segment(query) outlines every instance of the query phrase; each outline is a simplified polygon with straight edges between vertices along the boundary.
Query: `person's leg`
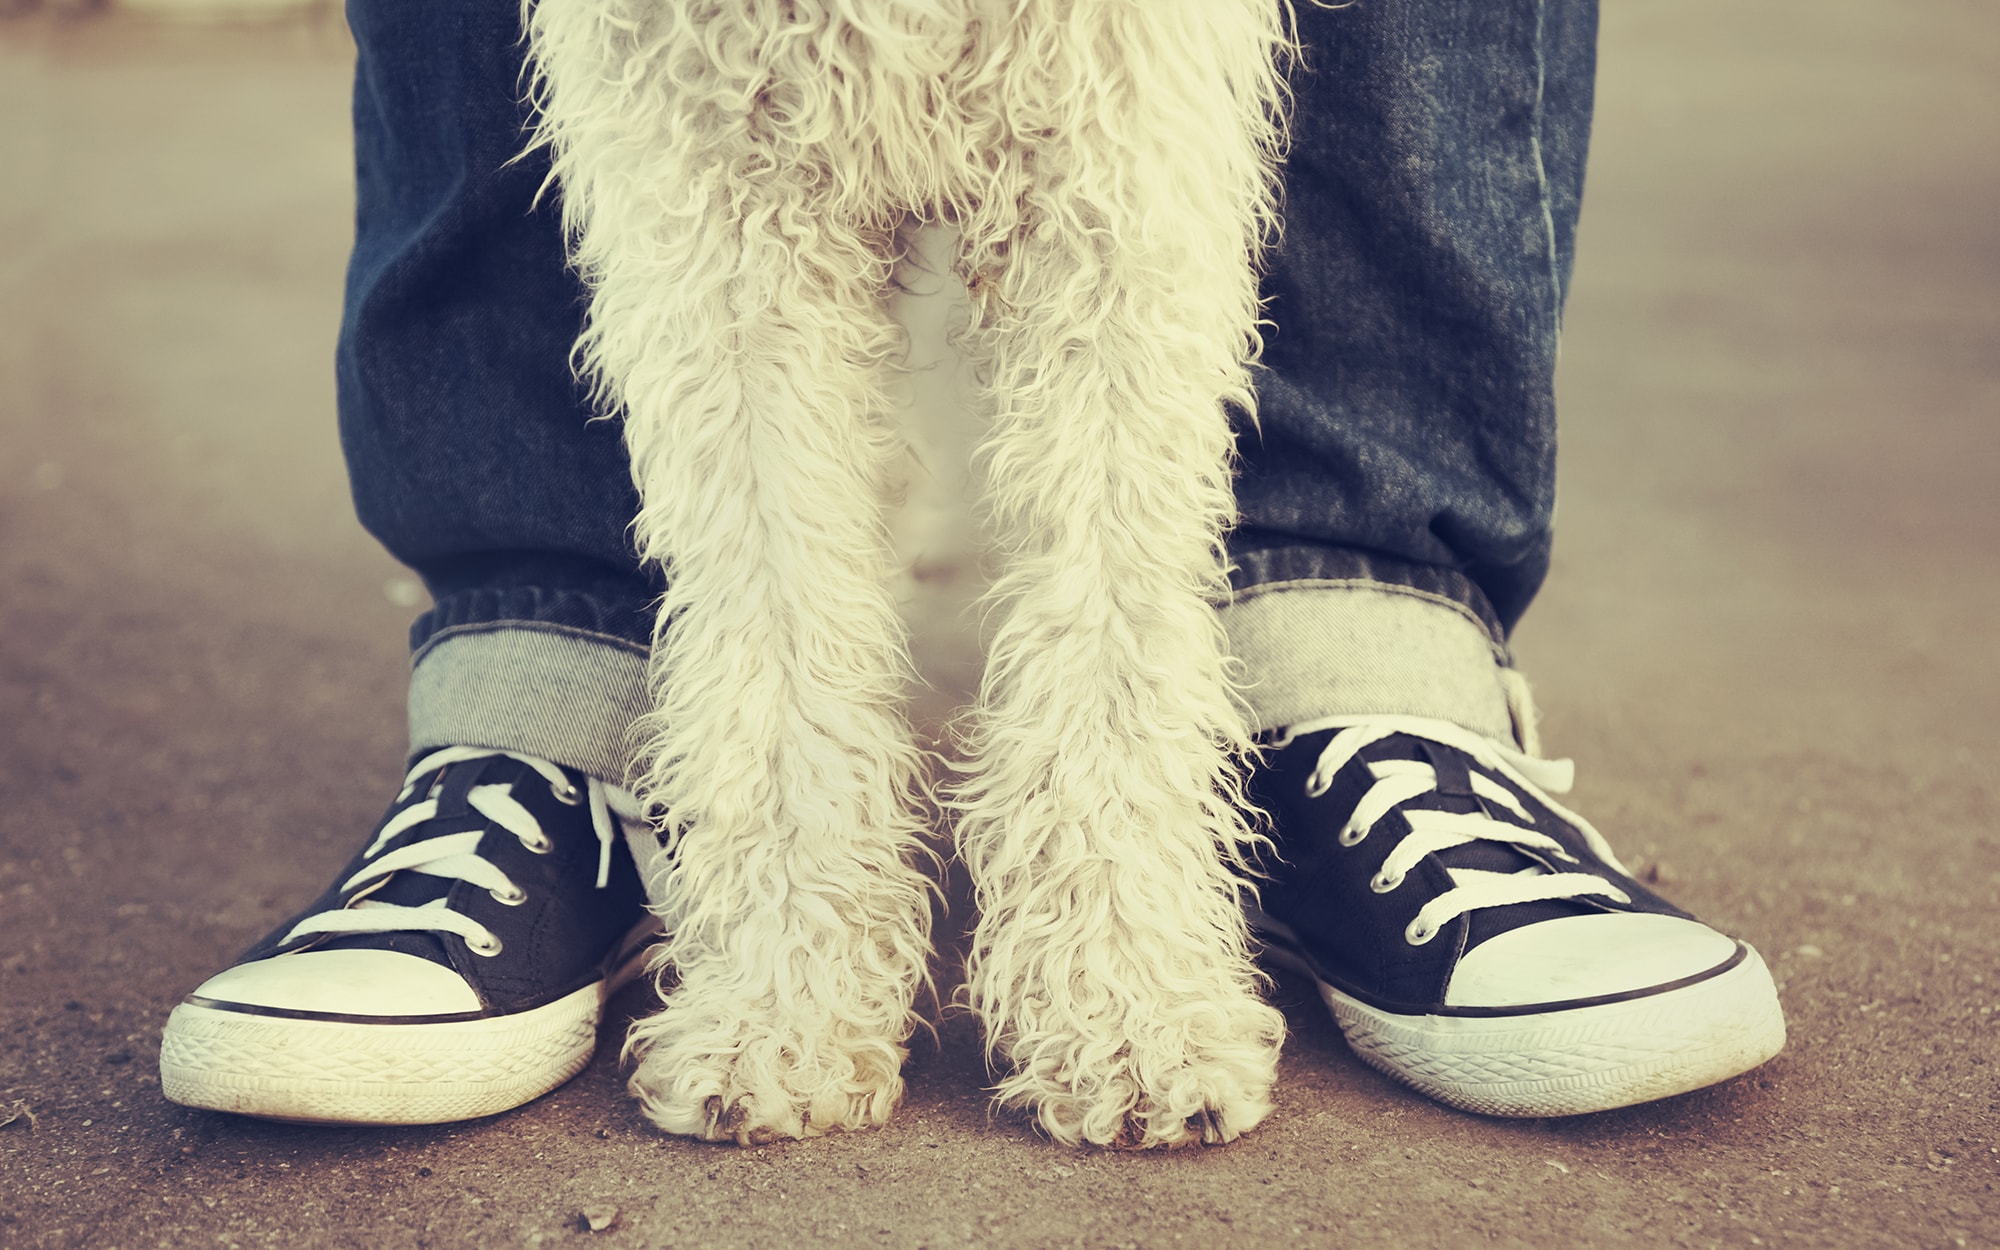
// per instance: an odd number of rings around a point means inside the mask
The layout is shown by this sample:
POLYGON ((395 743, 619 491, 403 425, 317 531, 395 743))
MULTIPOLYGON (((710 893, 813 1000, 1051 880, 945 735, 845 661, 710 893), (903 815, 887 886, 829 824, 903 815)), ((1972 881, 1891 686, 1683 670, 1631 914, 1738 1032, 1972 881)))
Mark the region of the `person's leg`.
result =
POLYGON ((1755 954, 1686 917, 1627 877, 1597 833, 1546 795, 1567 786, 1566 766, 1537 760, 1532 710, 1505 641, 1547 572, 1554 493, 1554 367, 1581 192, 1594 80, 1596 0, 1435 0, 1298 10, 1308 69, 1298 76, 1282 240, 1265 284, 1273 330, 1259 381, 1260 425, 1240 429, 1239 527, 1230 539, 1233 598, 1221 611, 1256 724, 1272 749, 1253 779, 1253 798, 1271 815, 1279 853, 1256 920, 1273 951, 1307 965, 1363 1058, 1446 1102, 1499 1114, 1563 1114, 1658 1097, 1733 1075, 1773 1054, 1783 1037, 1774 991, 1755 954))
POLYGON ((580 326, 582 293, 565 260, 555 195, 538 198, 548 163, 534 157, 510 163, 526 144, 518 6, 511 0, 453 0, 419 5, 353 0, 348 13, 359 51, 354 106, 358 217, 337 356, 341 433, 362 523, 425 580, 436 602, 412 628, 411 769, 374 836, 328 891, 177 1007, 162 1043, 163 1090, 191 1105, 299 1120, 424 1123, 493 1113, 545 1092, 588 1061, 602 998, 632 968, 632 946, 647 926, 642 886, 625 840, 627 727, 646 706, 644 673, 657 585, 642 572, 624 531, 637 505, 617 425, 595 423, 567 360, 580 326))
POLYGON ((353 0, 348 10, 359 53, 355 97, 357 229, 336 360, 341 428, 359 519, 393 554, 422 575, 437 602, 413 629, 412 749, 471 742, 526 750, 616 781, 624 777, 624 728, 643 708, 642 675, 657 587, 641 572, 626 529, 638 506, 618 424, 589 422, 588 398, 570 370, 570 352, 581 328, 584 292, 566 265, 556 196, 540 151, 515 162, 527 142, 518 6, 507 0, 466 0, 417 6, 353 0))
POLYGON ((1430 3, 1298 9, 1308 71, 1295 76, 1294 142, 1286 165, 1284 235, 1264 285, 1272 322, 1259 389, 1260 424, 1240 437, 1239 526, 1230 541, 1238 599, 1229 612, 1231 630, 1265 660, 1252 700, 1266 726, 1288 723, 1302 710, 1374 697, 1315 685, 1368 679, 1430 688, 1403 710, 1443 713, 1442 699, 1480 701, 1461 712, 1488 730, 1505 729, 1484 678, 1547 571, 1554 492, 1554 369, 1590 128, 1595 52, 1595 0, 1511 0, 1499 3, 1430 3), (1345 632, 1386 641, 1398 626, 1423 619, 1414 604, 1440 608, 1426 632, 1463 664, 1481 663, 1480 690, 1439 688, 1444 675, 1403 672, 1394 657, 1299 655, 1296 672, 1250 635, 1345 632))

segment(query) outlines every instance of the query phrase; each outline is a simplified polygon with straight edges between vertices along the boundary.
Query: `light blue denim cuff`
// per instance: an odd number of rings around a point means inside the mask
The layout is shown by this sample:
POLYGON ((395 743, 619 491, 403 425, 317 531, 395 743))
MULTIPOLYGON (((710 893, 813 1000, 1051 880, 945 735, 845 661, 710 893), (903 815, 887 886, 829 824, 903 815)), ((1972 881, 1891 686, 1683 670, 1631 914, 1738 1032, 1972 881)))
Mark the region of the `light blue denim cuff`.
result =
POLYGON ((415 656, 409 695, 411 755, 449 745, 487 746, 535 755, 618 784, 626 780, 631 762, 630 726, 648 707, 645 652, 624 640, 585 631, 526 622, 507 622, 448 631, 433 637, 415 656))
POLYGON ((1243 693, 1259 733, 1322 717, 1355 714, 1401 714, 1446 720, 1500 741, 1520 741, 1504 649, 1475 612, 1445 595, 1373 580, 1314 579, 1271 582, 1240 591, 1219 610, 1233 656, 1242 664, 1243 693))

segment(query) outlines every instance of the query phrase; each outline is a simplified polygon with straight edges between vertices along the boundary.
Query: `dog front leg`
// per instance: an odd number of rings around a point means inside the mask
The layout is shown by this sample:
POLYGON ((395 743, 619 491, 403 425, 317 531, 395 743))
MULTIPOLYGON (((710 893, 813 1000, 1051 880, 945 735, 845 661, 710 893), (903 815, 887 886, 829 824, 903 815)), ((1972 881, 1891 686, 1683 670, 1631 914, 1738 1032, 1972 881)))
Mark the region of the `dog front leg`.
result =
MULTIPOLYGON (((896 339, 873 285, 832 281, 826 258, 739 219, 758 216, 740 183, 732 213, 702 226, 738 243, 712 245, 712 284, 675 265, 653 289, 676 306, 646 363, 627 379, 627 435, 645 506, 636 529, 645 554, 664 563, 671 583, 659 609, 643 795, 664 807, 672 841, 666 877, 648 884, 670 935, 663 956, 679 974, 662 1012, 634 1026, 627 1050, 641 1058, 631 1086, 655 1121, 672 1132, 745 1141, 881 1123, 898 1100, 914 993, 928 972, 927 882, 910 864, 923 848, 912 795, 919 761, 901 712, 907 667, 902 628, 886 585, 890 556, 876 493, 890 448, 873 367, 896 339)), ((860 246, 837 262, 864 264, 860 246)))
MULTIPOLYGON (((666 568, 651 671, 655 710, 645 721, 640 794, 664 811, 665 870, 647 884, 669 934, 654 970, 677 973, 661 1012, 634 1025, 626 1050, 639 1061, 630 1085, 652 1120, 670 1132, 748 1143, 882 1123, 897 1102, 915 995, 928 972, 929 883, 912 862, 925 853, 913 799, 919 759, 900 711, 908 669, 902 628, 886 583, 891 559, 878 494, 895 449, 879 368, 902 344, 884 305, 887 236, 818 205, 814 171, 761 148, 739 118, 671 76, 703 62, 699 30, 674 8, 544 0, 531 17, 542 117, 591 302, 580 358, 624 423, 643 509, 633 528, 643 556, 666 568)), ((706 84, 727 105, 727 84, 706 84)))
POLYGON ((1231 692, 1213 598, 1224 592, 1222 535, 1234 512, 1228 403, 1255 410, 1248 372, 1257 341, 1257 258, 1274 222, 1281 55, 1290 46, 1275 6, 1256 0, 1103 8, 1107 29, 1063 47, 1118 50, 1130 72, 1113 75, 1085 56, 1021 72, 1006 93, 1018 136, 1039 136, 965 225, 965 269, 990 367, 996 429, 982 451, 998 533, 1010 559, 991 595, 1006 610, 993 637, 958 803, 960 843, 981 912, 968 963, 970 998, 1007 1070, 996 1091, 1003 1103, 1030 1107, 1056 1140, 1139 1147, 1228 1140, 1266 1117, 1284 1021, 1259 995, 1242 908, 1244 848, 1253 840, 1242 807, 1241 764, 1250 747, 1243 712, 1231 692))

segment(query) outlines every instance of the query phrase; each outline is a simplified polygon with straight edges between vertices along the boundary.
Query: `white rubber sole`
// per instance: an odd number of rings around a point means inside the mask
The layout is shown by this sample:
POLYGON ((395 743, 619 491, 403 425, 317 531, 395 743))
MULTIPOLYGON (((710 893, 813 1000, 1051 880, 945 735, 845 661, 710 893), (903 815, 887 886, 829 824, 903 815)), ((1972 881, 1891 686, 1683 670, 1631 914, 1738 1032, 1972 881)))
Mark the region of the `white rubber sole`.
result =
MULTIPOLYGON (((1784 1018, 1769 971, 1755 951, 1745 946, 1746 957, 1732 968, 1702 981, 1639 998, 1525 1015, 1493 1016, 1402 1016, 1368 1005, 1315 978, 1321 995, 1355 1052, 1369 1065, 1447 1105, 1486 1115, 1516 1117, 1570 1116, 1640 1104, 1712 1085, 1751 1070, 1778 1054, 1785 1042, 1784 1018)), ((1267 954, 1297 966, 1285 952, 1267 947, 1267 954)))
POLYGON ((286 1122, 355 1125, 432 1124, 480 1118, 518 1107, 553 1090, 582 1071, 593 1055, 604 1002, 635 975, 643 963, 643 948, 624 961, 612 975, 533 1010, 504 1017, 429 1023, 377 1023, 285 1018, 182 1003, 171 1012, 162 1040, 160 1068, 162 1094, 182 1105, 286 1122))

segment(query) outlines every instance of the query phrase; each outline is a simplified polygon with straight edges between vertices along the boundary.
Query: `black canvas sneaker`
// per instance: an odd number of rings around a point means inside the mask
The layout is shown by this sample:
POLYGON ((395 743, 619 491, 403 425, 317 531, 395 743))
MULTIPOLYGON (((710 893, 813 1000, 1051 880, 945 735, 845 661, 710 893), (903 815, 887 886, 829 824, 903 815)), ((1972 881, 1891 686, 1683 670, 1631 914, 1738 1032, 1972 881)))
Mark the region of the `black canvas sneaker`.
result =
POLYGON ((437 1123, 490 1115, 530 1101, 574 1076, 590 1061, 603 1001, 640 970, 646 945, 658 933, 621 826, 641 827, 636 803, 622 791, 539 758, 482 748, 453 747, 418 761, 373 839, 325 894, 187 997, 170 1015, 160 1049, 162 1093, 181 1104, 280 1120, 346 1124, 437 1123))
POLYGON ((1447 722, 1395 715, 1316 720, 1279 733, 1252 779, 1252 797, 1273 819, 1278 855, 1251 921, 1269 957, 1310 973, 1353 1049, 1371 1065, 1448 1105, 1496 1116, 1567 1116, 1645 1102, 1716 1083, 1760 1065, 1781 1050, 1786 1033, 1772 978, 1755 950, 1700 923, 1632 879, 1594 828, 1547 796, 1570 788, 1571 764, 1529 757, 1447 722))

